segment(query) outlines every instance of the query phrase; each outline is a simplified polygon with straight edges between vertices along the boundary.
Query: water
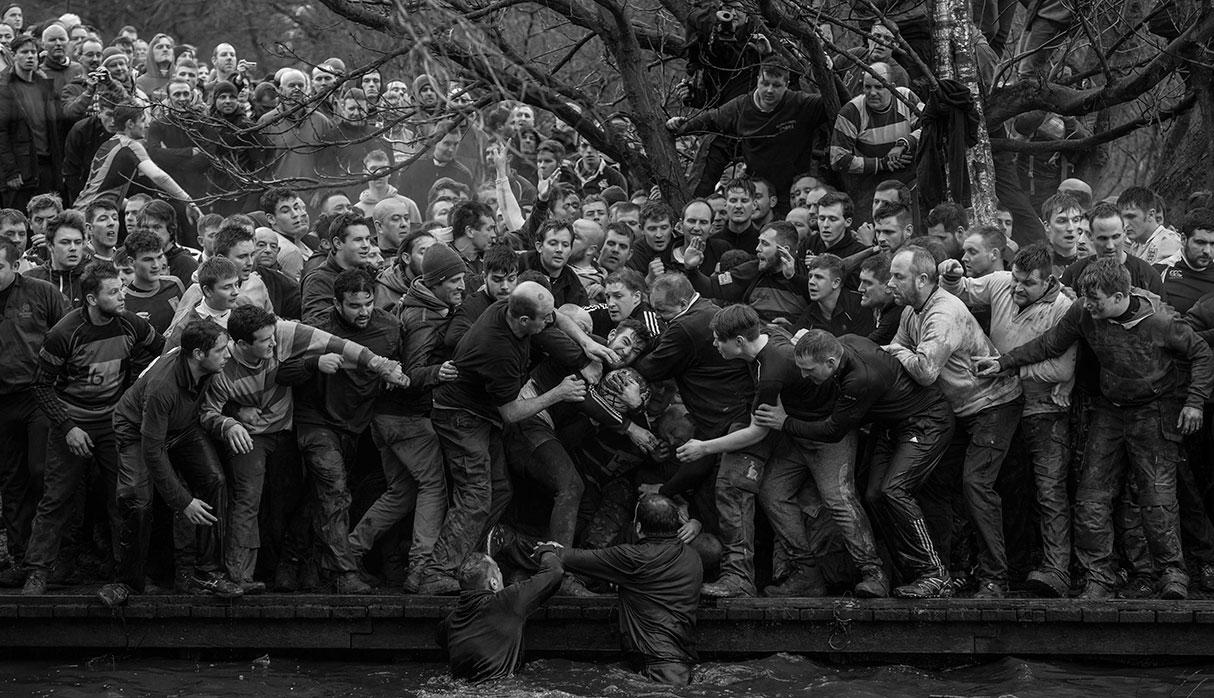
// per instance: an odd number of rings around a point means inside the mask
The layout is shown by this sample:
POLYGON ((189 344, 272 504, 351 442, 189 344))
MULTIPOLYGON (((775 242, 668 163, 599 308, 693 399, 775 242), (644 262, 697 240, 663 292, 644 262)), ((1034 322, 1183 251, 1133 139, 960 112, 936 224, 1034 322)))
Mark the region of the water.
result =
POLYGON ((1010 658, 944 670, 925 670, 903 665, 837 667, 790 655, 775 655, 760 659, 727 663, 707 663, 697 668, 694 685, 676 691, 638 680, 620 665, 551 659, 533 660, 522 676, 476 687, 452 680, 438 663, 375 664, 294 660, 268 656, 252 662, 195 662, 175 660, 98 658, 82 663, 27 661, 0 663, 0 695, 129 698, 144 696, 238 697, 287 696, 314 697, 356 696, 360 698, 378 696, 432 698, 476 696, 499 698, 560 698, 576 696, 631 697, 679 697, 760 696, 767 698, 814 696, 880 697, 994 697, 1145 696, 1214 696, 1214 665, 1187 665, 1147 668, 1133 668, 1010 658))

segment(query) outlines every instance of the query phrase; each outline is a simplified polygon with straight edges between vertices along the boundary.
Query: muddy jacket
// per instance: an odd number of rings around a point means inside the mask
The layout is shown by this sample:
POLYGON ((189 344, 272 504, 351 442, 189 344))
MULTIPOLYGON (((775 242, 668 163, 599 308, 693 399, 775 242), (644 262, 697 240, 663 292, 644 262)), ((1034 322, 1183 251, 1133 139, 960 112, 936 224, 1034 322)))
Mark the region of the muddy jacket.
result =
POLYGON ((1185 403, 1188 407, 1203 408, 1214 384, 1214 355, 1207 344, 1156 295, 1134 287, 1130 296, 1138 301, 1138 307, 1128 321, 1093 319, 1080 303, 1075 303, 1052 329, 1040 337, 1007 353, 999 361, 1003 369, 1017 367, 1060 355, 1081 338, 1091 347, 1099 363, 1100 394, 1116 405, 1142 405, 1161 398, 1176 396, 1181 389, 1183 372, 1178 363, 1187 359, 1190 364, 1190 376, 1185 403))
POLYGON ((697 269, 688 271, 687 275, 696 291, 707 297, 721 300, 730 303, 746 303, 754 308, 764 322, 772 322, 779 317, 794 322, 806 312, 808 301, 805 292, 807 281, 801 273, 789 279, 780 270, 761 270, 758 260, 750 260, 726 272, 706 276, 697 269))

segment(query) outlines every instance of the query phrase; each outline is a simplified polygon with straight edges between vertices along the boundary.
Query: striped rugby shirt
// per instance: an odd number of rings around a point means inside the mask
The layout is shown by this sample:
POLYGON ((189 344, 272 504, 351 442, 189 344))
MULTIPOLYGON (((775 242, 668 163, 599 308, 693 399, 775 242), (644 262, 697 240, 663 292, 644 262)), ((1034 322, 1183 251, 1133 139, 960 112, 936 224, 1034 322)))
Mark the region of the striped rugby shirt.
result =
POLYGON ((66 431, 82 423, 108 423, 113 409, 125 390, 162 351, 165 340, 148 322, 127 310, 104 324, 93 324, 85 307, 68 312, 48 333, 39 354, 40 368, 35 390, 38 401, 52 423, 66 431))
POLYGON ((215 376, 208 387, 202 403, 200 419, 203 427, 217 438, 223 438, 228 429, 241 422, 222 413, 229 401, 239 407, 256 407, 263 418, 260 424, 244 425, 251 435, 279 432, 291 428, 293 423, 292 386, 278 384, 276 379, 281 363, 304 355, 341 353, 347 366, 355 365, 363 369, 371 369, 371 362, 377 357, 372 351, 359 344, 345 340, 305 324, 279 319, 275 326, 276 345, 273 355, 253 366, 232 355, 222 372, 215 376))
MULTIPOLYGON (((913 152, 920 134, 919 118, 906 103, 896 98, 892 99, 890 106, 883 112, 872 112, 865 103, 865 95, 861 94, 842 106, 836 119, 829 152, 831 166, 838 171, 851 174, 877 173, 880 159, 884 158, 900 139, 907 139, 913 152)), ((897 91, 908 101, 922 110, 923 105, 917 96, 907 88, 898 86, 897 91)))

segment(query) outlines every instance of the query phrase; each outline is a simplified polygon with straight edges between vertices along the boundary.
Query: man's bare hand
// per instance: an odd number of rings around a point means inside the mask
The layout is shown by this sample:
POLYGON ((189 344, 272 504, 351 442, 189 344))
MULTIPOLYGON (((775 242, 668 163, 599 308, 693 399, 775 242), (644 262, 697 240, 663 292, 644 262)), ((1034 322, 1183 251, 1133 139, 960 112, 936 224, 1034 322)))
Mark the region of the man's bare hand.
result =
POLYGON ((183 515, 194 525, 211 526, 219 520, 211 512, 213 507, 200 499, 194 498, 182 511, 183 515))
POLYGON ((87 432, 79 427, 74 427, 69 430, 65 436, 65 441, 71 453, 79 457, 91 457, 94 444, 87 432))
POLYGON ((1200 430, 1203 422, 1203 411, 1199 408, 1185 406, 1181 412, 1178 421, 1177 426, 1181 434, 1186 435, 1190 435, 1195 433, 1200 430))
POLYGON ((252 451, 254 444, 252 439, 246 428, 241 424, 235 424, 226 431, 225 440, 228 446, 234 453, 242 455, 250 453, 252 451))

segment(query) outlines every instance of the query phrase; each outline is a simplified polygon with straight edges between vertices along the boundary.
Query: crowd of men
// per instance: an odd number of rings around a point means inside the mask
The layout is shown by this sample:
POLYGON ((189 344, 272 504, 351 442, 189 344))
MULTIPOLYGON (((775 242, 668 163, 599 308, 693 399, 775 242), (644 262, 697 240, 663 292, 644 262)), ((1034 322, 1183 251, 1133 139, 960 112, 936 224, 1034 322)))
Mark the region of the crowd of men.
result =
POLYGON ((795 88, 789 68, 764 58, 737 95, 666 124, 675 136, 702 133, 692 184, 702 195, 675 209, 552 117, 512 101, 473 110, 472 88, 423 74, 409 81, 366 70, 351 78, 339 58, 265 77, 223 42, 209 56, 162 33, 145 43, 130 26, 109 38, 70 15, 26 29, 18 11, 0 16, 7 63, 0 88, 0 308, 0 492, 7 556, 0 582, 35 596, 60 583, 97 583, 107 605, 159 588, 231 598, 272 589, 366 593, 374 587, 468 597, 444 628, 444 639, 478 679, 509 672, 518 661, 517 629, 528 611, 553 593, 584 596, 619 588, 626 648, 650 677, 685 684, 700 596, 1003 597, 1012 592, 1045 596, 1186 598, 1195 587, 1214 592, 1214 528, 1210 517, 1207 404, 1214 381, 1214 201, 1198 191, 1182 216, 1169 215, 1159 194, 1138 186, 1098 202, 1085 182, 1064 178, 1041 202, 1031 236, 1015 235, 1012 215, 974 222, 958 204, 921 207, 912 165, 918 142, 918 99, 887 55, 856 77, 860 91, 829 125, 817 94, 795 88), (348 175, 358 186, 309 187, 348 175))

